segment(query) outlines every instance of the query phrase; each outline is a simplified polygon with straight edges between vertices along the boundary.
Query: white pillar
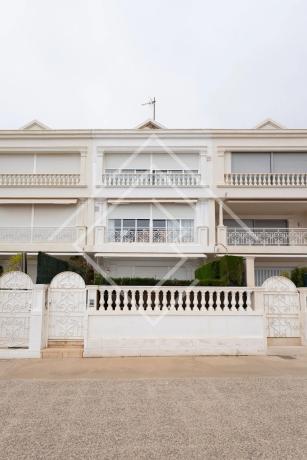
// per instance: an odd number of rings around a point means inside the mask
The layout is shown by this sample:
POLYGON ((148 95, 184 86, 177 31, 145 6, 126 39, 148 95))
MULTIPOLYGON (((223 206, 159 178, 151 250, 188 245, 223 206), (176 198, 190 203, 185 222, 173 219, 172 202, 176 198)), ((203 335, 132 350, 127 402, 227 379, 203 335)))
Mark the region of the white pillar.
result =
POLYGON ((217 229, 217 243, 223 246, 225 246, 227 245, 227 241, 226 228, 224 225, 223 214, 223 201, 221 200, 218 201, 219 205, 219 219, 217 229))
POLYGON ((222 200, 219 200, 219 224, 217 225, 222 226, 224 225, 223 218, 223 204, 222 200))
POLYGON ((48 337, 47 331, 45 329, 47 325, 47 321, 44 320, 47 313, 45 306, 46 299, 47 285, 38 284, 34 286, 33 291, 33 302, 31 311, 30 322, 29 348, 31 355, 34 354, 40 357, 41 349, 45 347, 47 343, 48 337))
POLYGON ((201 180, 200 181, 202 186, 204 186, 208 185, 208 176, 207 157, 207 153, 205 150, 200 152, 199 163, 199 170, 201 178, 201 180))
POLYGON ((86 185, 87 183, 87 150, 82 150, 80 153, 80 185, 86 185))
POLYGON ((253 256, 246 256, 245 259, 246 277, 246 281, 247 287, 255 287, 255 257, 253 256))
POLYGON ((104 172, 104 153, 102 150, 98 149, 96 159, 96 185, 101 186, 102 184, 102 176, 104 172))

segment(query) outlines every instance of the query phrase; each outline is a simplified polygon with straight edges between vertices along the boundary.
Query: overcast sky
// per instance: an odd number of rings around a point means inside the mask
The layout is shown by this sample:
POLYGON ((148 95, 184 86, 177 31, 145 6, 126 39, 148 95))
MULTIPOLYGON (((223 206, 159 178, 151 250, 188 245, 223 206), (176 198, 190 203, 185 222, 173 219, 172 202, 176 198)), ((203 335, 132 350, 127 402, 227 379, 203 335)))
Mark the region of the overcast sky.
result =
POLYGON ((150 107, 140 105, 151 96, 157 97, 157 120, 170 128, 250 128, 269 116, 290 128, 307 127, 307 0, 0 0, 0 128, 17 128, 35 118, 54 128, 131 128, 151 116, 150 107))

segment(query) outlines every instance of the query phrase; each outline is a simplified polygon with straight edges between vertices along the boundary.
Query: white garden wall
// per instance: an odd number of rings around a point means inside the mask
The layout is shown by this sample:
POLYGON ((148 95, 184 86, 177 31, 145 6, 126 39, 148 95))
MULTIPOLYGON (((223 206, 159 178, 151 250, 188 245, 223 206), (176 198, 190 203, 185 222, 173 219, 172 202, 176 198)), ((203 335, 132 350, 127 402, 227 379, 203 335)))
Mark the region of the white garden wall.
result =
POLYGON ((107 356, 144 356, 187 355, 227 355, 264 354, 266 349, 266 341, 264 327, 263 314, 254 312, 212 313, 199 314, 195 313, 167 313, 160 315, 152 315, 144 313, 134 314, 129 313, 109 314, 97 311, 88 311, 84 355, 88 357, 107 356))

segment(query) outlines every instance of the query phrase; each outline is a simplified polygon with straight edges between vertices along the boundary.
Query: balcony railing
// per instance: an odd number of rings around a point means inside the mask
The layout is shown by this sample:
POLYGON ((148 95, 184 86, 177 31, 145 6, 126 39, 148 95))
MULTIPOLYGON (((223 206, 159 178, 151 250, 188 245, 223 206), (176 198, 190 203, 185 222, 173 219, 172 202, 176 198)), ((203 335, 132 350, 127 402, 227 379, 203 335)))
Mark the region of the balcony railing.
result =
POLYGON ((307 187, 307 173, 226 173, 224 176, 224 184, 229 186, 248 187, 307 187))
POLYGON ((251 230, 240 228, 227 228, 227 244, 230 246, 307 246, 307 228, 289 228, 285 229, 273 228, 265 228, 249 229, 251 230))
POLYGON ((71 243, 76 241, 78 237, 78 229, 75 227, 66 227, 62 228, 56 227, 0 227, 0 243, 51 243, 55 242, 60 243, 71 243))
POLYGON ((153 228, 153 229, 124 230, 108 229, 108 242, 127 243, 187 243, 194 242, 194 229, 178 230, 170 230, 153 228))
POLYGON ((201 181, 201 174, 193 173, 178 174, 174 173, 170 174, 166 173, 155 174, 151 173, 118 173, 120 174, 106 173, 102 175, 102 185, 109 187, 184 187, 199 186, 201 181))
POLYGON ((33 186, 45 187, 64 186, 76 186, 80 184, 80 174, 0 174, 0 186, 16 187, 33 186))

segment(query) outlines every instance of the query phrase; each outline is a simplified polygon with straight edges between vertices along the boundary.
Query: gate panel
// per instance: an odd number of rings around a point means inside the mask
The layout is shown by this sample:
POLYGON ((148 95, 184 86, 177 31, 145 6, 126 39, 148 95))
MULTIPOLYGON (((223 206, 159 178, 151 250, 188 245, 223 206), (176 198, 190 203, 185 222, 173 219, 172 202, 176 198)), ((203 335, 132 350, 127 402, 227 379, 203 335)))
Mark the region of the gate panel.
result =
POLYGON ((276 276, 268 279, 264 282, 262 286, 265 290, 264 297, 264 303, 267 325, 267 337, 301 337, 300 324, 300 308, 299 295, 296 287, 288 278, 276 276))
POLYGON ((6 348, 11 347, 21 347, 25 348, 29 347, 30 318, 33 300, 33 284, 31 279, 27 274, 20 272, 10 272, 0 277, 0 347, 6 348))
POLYGON ((52 281, 48 292, 49 304, 48 333, 48 338, 56 340, 65 339, 65 340, 76 339, 83 339, 83 325, 85 316, 86 304, 86 291, 84 281, 80 275, 72 272, 63 272, 56 276, 52 281))

